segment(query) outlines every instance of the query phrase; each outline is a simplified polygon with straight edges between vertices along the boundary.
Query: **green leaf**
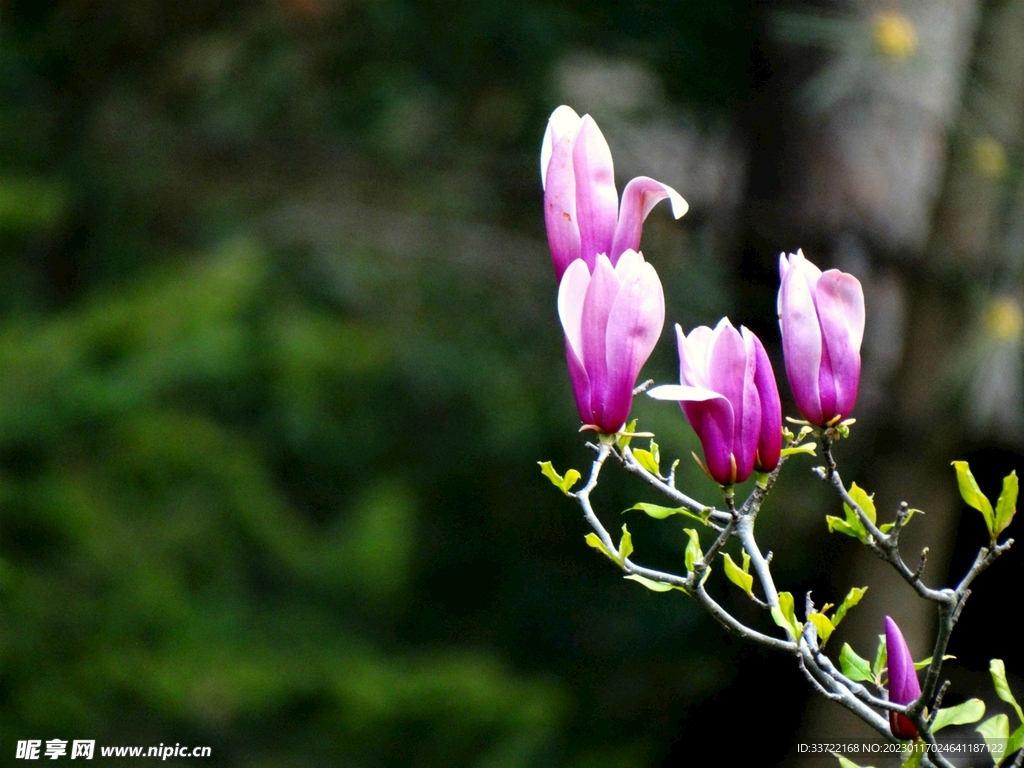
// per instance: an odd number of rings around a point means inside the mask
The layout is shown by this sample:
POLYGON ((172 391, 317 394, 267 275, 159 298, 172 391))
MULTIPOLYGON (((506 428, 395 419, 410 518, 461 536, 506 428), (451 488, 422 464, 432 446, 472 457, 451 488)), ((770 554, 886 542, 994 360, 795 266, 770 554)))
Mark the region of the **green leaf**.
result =
POLYGON ((798 454, 808 454, 816 457, 816 450, 817 446, 814 442, 800 445, 782 449, 781 454, 782 457, 798 454))
MULTIPOLYGON (((831 752, 839 761, 841 768, 862 768, 852 761, 845 757, 835 752, 831 752)), ((872 768, 869 766, 865 766, 864 768, 872 768)))
MULTIPOLYGON (((825 516, 830 532, 839 532, 857 538, 865 544, 869 541, 870 535, 860 517, 855 510, 844 502, 843 507, 846 520, 833 516, 825 516)), ((876 509, 872 497, 854 483, 849 490, 850 496, 864 512, 866 516, 873 524, 876 520, 876 509)))
POLYGON ((990 662, 990 672, 993 680, 996 693, 999 698, 1013 707, 1017 714, 1019 721, 1024 722, 1024 713, 1011 692, 1007 681, 1004 662, 999 659, 992 659, 990 662))
POLYGON ((658 592, 666 592, 674 589, 685 592, 687 591, 681 587, 666 583, 657 581, 635 574, 631 574, 624 577, 625 579, 635 581, 641 584, 651 591, 658 592))
POLYGON ((809 613, 806 618, 813 623, 821 640, 821 646, 824 647, 835 628, 833 624, 827 616, 823 613, 817 612, 809 613))
POLYGON ((886 667, 887 658, 886 637, 884 634, 878 636, 879 642, 876 652, 876 656, 872 666, 872 671, 875 679, 880 680, 881 673, 886 667))
POLYGON ((984 738, 996 768, 1008 757, 1008 751, 1001 751, 1005 746, 1009 737, 1009 720, 1005 714, 997 714, 979 725, 975 730, 984 738))
MULTIPOLYGON (((876 509, 873 500, 873 495, 870 495, 860 487, 853 483, 849 490, 849 494, 852 499, 863 511, 870 522, 874 524, 876 521, 876 509)), ((844 502, 844 510, 846 511, 848 520, 852 516, 859 521, 859 516, 857 516, 855 511, 844 502)))
POLYGON ((830 532, 839 532, 866 542, 867 532, 858 517, 853 523, 831 515, 826 515, 826 522, 830 532))
POLYGON ((845 616, 849 609, 857 605, 861 600, 868 589, 868 586, 861 588, 852 588, 834 613, 831 620, 833 627, 837 627, 845 616))
MULTIPOLYGON (((910 521, 915 514, 924 514, 923 511, 916 509, 909 509, 905 520, 904 525, 910 521)), ((877 526, 882 533, 888 533, 895 525, 895 523, 887 523, 877 526)))
POLYGON ((596 549, 606 555, 608 558, 617 563, 618 559, 601 541, 599 537, 594 533, 590 533, 585 536, 585 540, 588 545, 596 549))
POLYGON ((994 536, 998 537, 1011 522, 1015 514, 1018 495, 1018 479, 1014 469, 1009 476, 1005 477, 1000 495, 997 501, 994 517, 994 536))
POLYGON ((855 653, 852 648, 848 643, 844 643, 840 653, 839 660, 843 674, 851 680, 856 681, 869 681, 874 680, 869 662, 855 653))
POLYGON ((849 495, 860 507, 868 518, 872 523, 876 523, 876 509, 873 500, 873 494, 869 494, 853 482, 849 490, 849 495))
POLYGON ((667 507, 648 503, 638 503, 624 511, 630 511, 637 510, 642 511, 649 516, 656 519, 665 519, 676 514, 684 514, 689 511, 682 508, 667 507))
POLYGON ((799 636, 802 629, 802 624, 796 619, 793 595, 788 592, 781 592, 779 595, 779 606, 771 608, 771 614, 776 624, 780 627, 787 630, 793 640, 799 636))
MULTIPOLYGON (((933 657, 930 656, 923 660, 918 662, 914 662, 913 666, 915 670, 919 670, 923 669, 927 667, 931 664, 933 657)), ((952 655, 943 655, 943 661, 951 659, 955 659, 956 657, 952 655)))
POLYGON ((652 450, 636 449, 633 451, 633 455, 641 466, 653 475, 660 477, 659 457, 656 443, 652 439, 652 450))
MULTIPOLYGON (((742 569, 736 564, 728 553, 722 553, 724 560, 724 568, 726 577, 732 582, 738 586, 749 596, 753 597, 752 587, 753 585, 753 576, 742 569)), ((746 559, 749 568, 749 554, 746 559)))
MULTIPOLYGON (((911 752, 906 760, 901 764, 901 768, 918 768, 922 765, 923 759, 926 753, 924 748, 914 748, 911 752)), ((916 747, 919 745, 923 746, 921 739, 919 738, 912 743, 916 747)))
POLYGON ((684 508, 677 508, 667 507, 646 503, 638 503, 624 511, 639 510, 656 519, 664 519, 677 514, 696 520, 706 525, 710 517, 710 511, 705 515, 698 515, 684 508))
POLYGON ((568 470, 564 478, 555 471, 551 462, 548 461, 544 462, 538 462, 541 468, 542 474, 546 477, 558 488, 565 494, 569 496, 569 491, 576 482, 580 479, 581 475, 577 470, 573 469, 568 470))
POLYGON ((581 477, 581 474, 576 469, 570 468, 565 475, 562 490, 567 495, 571 489, 581 477))
POLYGON ((684 561, 688 572, 692 572, 695 564, 703 558, 703 553, 700 546, 699 536, 694 529, 683 529, 689 538, 684 554, 684 561))
POLYGON ((985 715, 985 703, 979 699, 973 698, 953 707, 938 709, 931 731, 936 732, 950 725, 960 725, 974 723, 980 720, 985 715))
POLYGON ((634 550, 631 536, 625 524, 622 527, 622 535, 618 554, 616 558, 617 562, 624 567, 625 561, 634 550))
POLYGON ((622 431, 624 433, 630 433, 628 434, 620 434, 617 440, 618 445, 620 449, 628 447, 632 439, 633 434, 636 430, 638 419, 630 420, 622 431))
POLYGON ((991 537, 995 538, 995 525, 994 512, 990 502, 981 491, 966 461, 953 461, 952 464, 955 468, 960 493, 963 499, 968 505, 982 513, 991 537))
POLYGON ((1007 756, 1013 755, 1024 746, 1024 724, 1021 724, 1011 735, 1007 744, 1006 751, 1007 756))

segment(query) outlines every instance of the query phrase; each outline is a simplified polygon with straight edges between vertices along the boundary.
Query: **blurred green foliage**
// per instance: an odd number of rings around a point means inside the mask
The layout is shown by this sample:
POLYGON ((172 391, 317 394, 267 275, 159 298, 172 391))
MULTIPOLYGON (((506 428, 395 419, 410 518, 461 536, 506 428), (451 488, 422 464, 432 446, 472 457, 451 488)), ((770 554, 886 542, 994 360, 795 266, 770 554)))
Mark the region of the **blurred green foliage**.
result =
POLYGON ((214 744, 221 761, 242 764, 305 764, 311 761, 390 765, 452 761, 496 766, 521 764, 548 743, 565 701, 551 681, 518 679, 489 653, 428 649, 385 652, 374 632, 390 624, 409 582, 417 540, 416 495, 406 478, 381 473, 316 496, 303 516, 280 475, 288 439, 267 432, 344 416, 333 405, 348 380, 379 374, 388 352, 372 332, 338 318, 300 316, 268 293, 266 256, 249 242, 231 242, 207 261, 144 281, 131 290, 100 298, 43 324, 10 325, 0 341, 4 568, 2 645, 5 709, 0 744, 28 734, 90 734, 107 743, 176 741, 214 744))
MULTIPOLYGON (((436 3, 390 0, 15 2, 0 6, 0 754, 21 738, 95 738, 99 744, 207 743, 222 765, 471 766, 637 766, 658 764, 707 699, 735 674, 737 651, 684 600, 630 586, 583 544, 583 524, 535 468, 538 459, 585 468, 554 309, 554 288, 542 233, 535 153, 551 103, 547 79, 560 54, 581 48, 637 57, 667 76, 672 94, 721 111, 734 109, 747 89, 751 27, 746 3, 436 3)), ((724 267, 678 226, 652 220, 644 244, 673 289, 673 320, 708 322, 722 310, 724 267)), ((682 556, 682 530, 628 518, 654 566, 682 556)), ((658 440, 683 457, 695 442, 680 420, 658 440)), ((606 499, 610 509, 632 506, 641 490, 627 482, 606 499)), ((652 374, 673 377, 674 352, 667 343, 652 364, 652 374)), ((656 413, 650 403, 637 403, 641 422, 656 413)))

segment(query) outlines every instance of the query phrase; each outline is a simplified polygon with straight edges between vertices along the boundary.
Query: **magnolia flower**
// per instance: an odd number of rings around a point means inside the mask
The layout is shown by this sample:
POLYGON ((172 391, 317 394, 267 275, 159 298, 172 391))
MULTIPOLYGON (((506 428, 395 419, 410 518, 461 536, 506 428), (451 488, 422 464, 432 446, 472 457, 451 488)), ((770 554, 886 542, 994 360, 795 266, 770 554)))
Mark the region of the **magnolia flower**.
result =
MULTIPOLYGON (((887 664, 887 686, 890 702, 907 706, 921 696, 921 692, 913 660, 905 640, 899 628, 891 618, 886 615, 885 620, 887 664)), ((918 733, 916 727, 906 716, 890 711, 889 716, 890 730, 895 738, 908 740, 916 739, 918 733)))
POLYGON ((665 308, 662 286, 654 268, 645 262, 641 254, 632 249, 622 253, 615 267, 605 254, 598 255, 592 269, 583 259, 574 260, 565 271, 558 291, 558 311, 565 335, 568 366, 580 416, 583 422, 607 434, 617 433, 623 426, 630 412, 634 387, 640 370, 653 350, 663 328, 665 308))
POLYGON ((854 276, 835 270, 822 272, 799 252, 788 256, 780 254, 781 285, 778 296, 778 306, 786 370, 796 404, 805 419, 818 426, 830 425, 849 416, 856 401, 861 367, 860 352, 865 320, 864 298, 860 282, 854 276))
POLYGON ((676 325, 680 362, 680 385, 668 385, 657 387, 648 393, 656 399, 678 400, 690 424, 701 440, 709 475, 720 484, 729 485, 746 480, 753 470, 770 471, 778 465, 782 443, 781 404, 773 371, 764 347, 756 336, 744 326, 738 332, 726 317, 713 330, 705 326, 696 328, 686 337, 680 326, 676 325))
POLYGON ((686 213, 689 205, 673 188, 646 177, 638 177, 629 182, 624 191, 620 208, 614 177, 612 157, 607 142, 594 120, 588 114, 581 118, 572 108, 564 105, 557 108, 550 117, 541 148, 541 179, 544 190, 545 218, 549 244, 557 277, 560 281, 569 265, 581 257, 592 271, 599 254, 606 254, 614 267, 624 252, 639 249, 643 221, 658 202, 670 198, 674 217, 678 219, 686 213))

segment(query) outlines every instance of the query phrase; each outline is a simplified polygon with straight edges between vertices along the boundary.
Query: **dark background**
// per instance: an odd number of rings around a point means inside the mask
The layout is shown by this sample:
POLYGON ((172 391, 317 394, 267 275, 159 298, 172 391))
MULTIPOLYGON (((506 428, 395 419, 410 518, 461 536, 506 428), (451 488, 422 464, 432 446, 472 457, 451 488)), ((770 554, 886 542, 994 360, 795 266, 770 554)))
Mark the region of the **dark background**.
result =
MULTIPOLYGON (((539 474, 537 460, 584 469, 588 461, 568 383, 542 214, 537 156, 548 113, 561 102, 592 113, 610 140, 621 183, 642 172, 674 185, 693 207, 679 223, 660 206, 646 224, 642 249, 665 283, 669 323, 645 374, 665 383, 677 377, 672 323, 712 325, 725 313, 759 333, 782 374, 774 307, 778 252, 802 247, 814 262, 854 272, 866 284, 868 327, 858 425, 839 451, 845 476, 872 491, 884 516, 903 498, 927 512, 912 527, 931 549, 930 584, 960 575, 985 537, 979 516, 962 510, 949 461, 967 456, 989 495, 1020 461, 1024 409, 1020 293, 1024 246, 1021 124, 1024 117, 1024 3, 953 0, 787 4, 744 0, 428 2, 424 0, 64 0, 0 1, 0 756, 12 761, 16 739, 96 739, 98 745, 209 744, 217 766, 433 766, 619 768, 688 763, 697 744, 728 754, 751 748, 750 765, 794 764, 796 739, 858 735, 831 703, 812 703, 796 666, 733 640, 678 593, 654 594, 628 582, 584 543, 580 512, 539 474)), ((823 524, 838 509, 798 457, 758 521, 781 588, 834 603, 853 585, 873 588, 836 636, 870 657, 885 613, 901 622, 916 659, 929 655, 931 612, 823 524)), ((994 656, 1021 672, 1020 640, 1004 625, 1023 567, 1014 551, 980 579, 951 648, 968 687, 994 656)), ((697 444, 677 409, 638 399, 634 411, 696 494, 714 503, 716 491, 687 458, 697 444)), ((630 516, 640 562, 682 569, 683 526, 630 516)), ((611 470, 596 498, 607 523, 650 492, 611 470)), ((742 597, 723 580, 712 591, 743 613, 742 597)))

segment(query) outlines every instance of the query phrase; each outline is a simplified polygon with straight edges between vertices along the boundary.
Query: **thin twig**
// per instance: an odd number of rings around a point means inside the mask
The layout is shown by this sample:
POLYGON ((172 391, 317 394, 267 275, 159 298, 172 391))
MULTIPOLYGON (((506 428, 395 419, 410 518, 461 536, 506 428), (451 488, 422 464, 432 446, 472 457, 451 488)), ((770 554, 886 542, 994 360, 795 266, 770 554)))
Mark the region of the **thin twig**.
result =
POLYGON ((858 699, 844 686, 840 685, 822 670, 815 661, 813 653, 805 638, 801 636, 798 649, 802 662, 821 684, 831 689, 839 698, 834 700, 855 714, 890 742, 894 741, 889 729, 887 720, 883 718, 858 699))
POLYGON ((626 470, 638 476, 682 507, 698 515, 709 515, 711 519, 726 523, 732 518, 728 513, 700 503, 678 490, 650 472, 638 462, 628 446, 623 446, 617 455, 626 470))
POLYGON ((833 438, 826 432, 822 438, 823 452, 827 462, 825 477, 832 485, 844 503, 854 511, 870 535, 866 546, 891 565, 918 594, 927 599, 940 604, 949 604, 956 598, 951 590, 935 590, 928 587, 921 581, 920 574, 910 570, 900 555, 897 542, 885 534, 873 523, 859 504, 850 496, 841 479, 832 452, 833 438))
POLYGON ((764 634, 746 626, 733 617, 708 595, 701 581, 697 581, 693 594, 698 600, 721 625, 734 634, 768 648, 790 654, 794 654, 798 650, 795 641, 777 639, 764 634))
POLYGON ((778 607, 779 603, 778 593, 771 574, 768 561, 761 553, 753 534, 754 516, 752 514, 741 517, 736 527, 736 534, 739 539, 744 550, 751 559, 751 564, 765 595, 767 604, 771 607, 778 607))
POLYGON ((950 681, 947 679, 940 685, 935 697, 933 706, 927 721, 928 728, 931 729, 945 695, 950 686, 950 681))
POLYGON ((893 526, 888 533, 888 536, 894 545, 898 545, 898 539, 901 531, 911 516, 909 512, 909 504, 905 501, 901 501, 897 508, 895 520, 893 526))
POLYGON ((915 579, 919 580, 926 566, 929 549, 928 547, 924 547, 921 552, 919 565, 914 574, 915 579))
POLYGON ((582 508, 587 521, 596 533, 601 541, 608 550, 614 552, 618 551, 618 547, 613 543, 609 534, 595 513, 590 502, 590 494, 596 486, 601 470, 611 451, 609 443, 602 442, 598 449, 598 454, 592 464, 590 475, 586 484, 580 491, 568 494, 571 498, 575 498, 582 508))

